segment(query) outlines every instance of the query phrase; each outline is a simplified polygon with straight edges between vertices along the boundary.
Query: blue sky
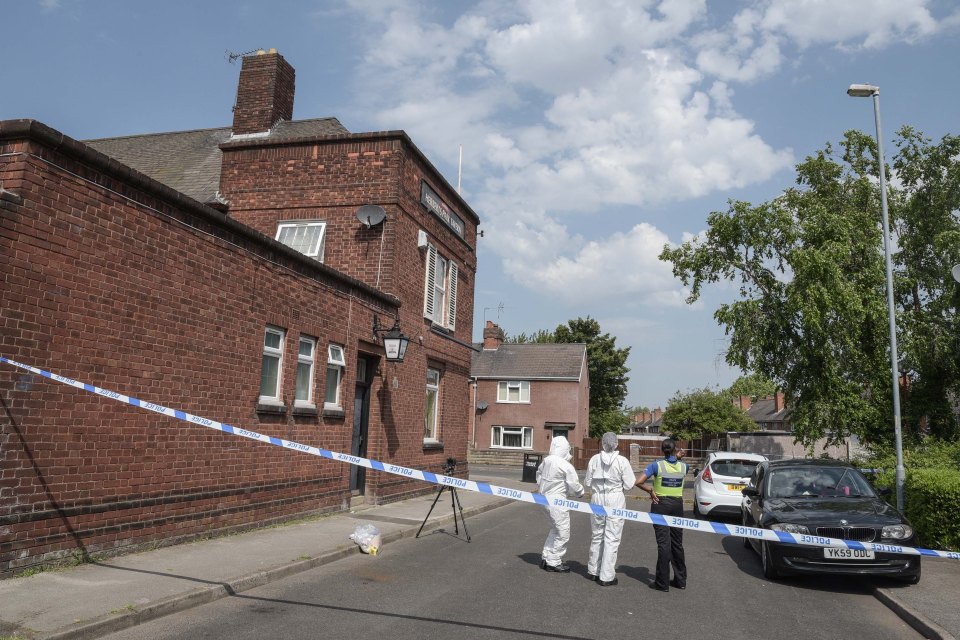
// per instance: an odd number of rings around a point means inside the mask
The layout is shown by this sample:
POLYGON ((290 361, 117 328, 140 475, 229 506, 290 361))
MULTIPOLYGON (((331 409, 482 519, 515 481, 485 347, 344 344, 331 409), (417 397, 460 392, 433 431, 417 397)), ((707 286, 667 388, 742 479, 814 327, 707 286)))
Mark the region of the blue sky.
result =
POLYGON ((510 334, 554 328, 572 318, 591 316, 623 346, 631 346, 628 404, 664 407, 674 392, 731 383, 740 373, 722 363, 726 338, 712 317, 717 305, 737 295, 728 284, 711 287, 694 307, 684 304, 685 292, 657 256, 665 243, 676 244, 703 230, 708 212, 725 209, 728 198, 765 202, 793 183, 795 164, 852 128, 874 133, 872 102, 844 95, 850 82, 880 85, 885 151, 892 157, 894 131, 907 123, 933 138, 960 133, 957 117, 960 100, 960 4, 955 0, 638 0, 342 1, 24 0, 4 4, 2 118, 35 118, 77 139, 229 126, 239 67, 227 54, 274 47, 294 66, 298 78, 294 119, 336 116, 351 132, 404 129, 454 186, 457 182, 459 147, 463 145, 462 194, 482 218, 473 334, 479 339, 484 320, 494 320, 510 334))

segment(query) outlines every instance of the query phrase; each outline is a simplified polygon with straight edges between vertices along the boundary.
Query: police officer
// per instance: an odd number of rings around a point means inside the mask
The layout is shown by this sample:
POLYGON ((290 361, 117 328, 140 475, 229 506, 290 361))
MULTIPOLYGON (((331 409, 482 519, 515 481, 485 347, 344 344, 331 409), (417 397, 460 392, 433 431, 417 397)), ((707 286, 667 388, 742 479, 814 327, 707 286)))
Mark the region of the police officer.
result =
MULTIPOLYGON (((647 492, 650 496, 652 503, 650 513, 683 517, 683 485, 688 466, 680 460, 684 451, 677 449, 675 439, 666 439, 660 444, 664 458, 648 465, 636 482, 636 486, 647 492), (653 478, 653 486, 644 484, 649 478, 653 478)), ((658 549, 658 555, 655 580, 648 585, 652 589, 667 592, 670 586, 680 589, 685 589, 687 576, 682 538, 683 529, 654 524, 654 531, 658 549), (670 581, 670 568, 672 564, 674 579, 670 581)))

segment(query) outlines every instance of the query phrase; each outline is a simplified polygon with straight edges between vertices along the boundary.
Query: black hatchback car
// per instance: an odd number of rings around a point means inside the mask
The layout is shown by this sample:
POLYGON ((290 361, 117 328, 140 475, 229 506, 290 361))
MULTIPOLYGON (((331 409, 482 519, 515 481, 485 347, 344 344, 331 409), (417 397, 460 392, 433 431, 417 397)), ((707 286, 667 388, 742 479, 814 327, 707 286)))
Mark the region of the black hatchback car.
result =
MULTIPOLYGON (((916 546, 914 529, 901 513, 880 498, 863 475, 851 465, 839 461, 797 459, 763 462, 758 465, 742 493, 744 497, 741 506, 743 525, 801 535, 805 534, 861 542, 872 542, 901 546, 916 546)), ((891 576, 915 585, 921 577, 920 556, 881 552, 868 549, 839 549, 769 542, 744 538, 745 546, 754 548, 760 555, 764 576, 771 579, 783 575, 818 573, 891 576)))

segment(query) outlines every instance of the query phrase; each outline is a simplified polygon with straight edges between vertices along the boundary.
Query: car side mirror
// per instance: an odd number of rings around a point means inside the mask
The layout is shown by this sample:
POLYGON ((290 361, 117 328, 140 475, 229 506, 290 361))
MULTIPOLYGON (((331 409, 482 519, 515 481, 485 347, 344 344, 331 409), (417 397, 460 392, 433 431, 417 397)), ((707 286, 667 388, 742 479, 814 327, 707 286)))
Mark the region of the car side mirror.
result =
POLYGON ((748 497, 755 498, 759 496, 759 492, 755 487, 747 486, 741 490, 742 495, 748 497))

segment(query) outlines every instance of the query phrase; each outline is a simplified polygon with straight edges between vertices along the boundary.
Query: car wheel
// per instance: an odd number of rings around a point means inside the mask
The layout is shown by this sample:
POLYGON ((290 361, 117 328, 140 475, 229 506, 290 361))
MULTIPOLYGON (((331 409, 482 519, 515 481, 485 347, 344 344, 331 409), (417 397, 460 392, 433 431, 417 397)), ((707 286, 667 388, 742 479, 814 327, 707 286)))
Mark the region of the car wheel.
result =
POLYGON ((701 512, 697 501, 695 497, 693 507, 693 514, 696 519, 701 519, 703 514, 701 512))
MULTIPOLYGON (((743 537, 743 547, 750 549, 752 546, 750 539, 751 538, 743 537)), ((742 518, 742 523, 745 528, 749 526, 747 522, 745 514, 742 518)))
POLYGON ((780 575, 774 566, 772 558, 770 554, 769 543, 765 541, 761 541, 761 561, 764 577, 768 579, 775 579, 780 575))

